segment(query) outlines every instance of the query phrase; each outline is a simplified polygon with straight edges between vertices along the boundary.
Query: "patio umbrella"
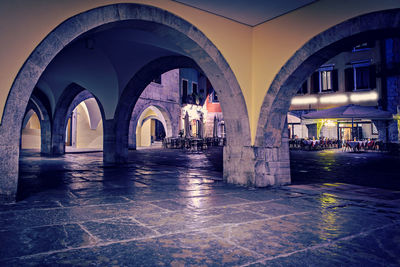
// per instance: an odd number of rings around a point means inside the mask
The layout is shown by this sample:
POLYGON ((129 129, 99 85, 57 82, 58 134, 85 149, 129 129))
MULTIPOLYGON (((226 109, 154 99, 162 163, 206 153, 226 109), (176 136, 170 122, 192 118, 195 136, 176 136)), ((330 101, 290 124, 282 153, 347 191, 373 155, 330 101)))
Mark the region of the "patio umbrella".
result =
POLYGON ((350 105, 343 106, 322 110, 311 112, 302 116, 303 119, 351 119, 352 123, 352 129, 351 134, 354 139, 354 131, 353 125, 354 123, 354 119, 360 119, 383 120, 389 120, 393 118, 392 113, 385 111, 379 110, 373 107, 350 104, 350 105))
POLYGON ((189 117, 188 112, 186 112, 184 119, 184 124, 185 138, 190 138, 191 136, 190 130, 189 117))
POLYGON ((218 128, 217 118, 218 117, 214 116, 213 129, 213 138, 217 137, 217 126, 218 128))
POLYGON ((393 118, 392 113, 385 111, 379 110, 373 107, 355 105, 351 104, 349 105, 343 106, 322 110, 311 112, 302 116, 303 119, 338 119, 342 118, 353 119, 363 119, 384 120, 389 120, 393 118))
POLYGON ((204 128, 203 117, 201 114, 199 121, 199 127, 198 131, 199 135, 198 138, 203 138, 203 130, 204 128))

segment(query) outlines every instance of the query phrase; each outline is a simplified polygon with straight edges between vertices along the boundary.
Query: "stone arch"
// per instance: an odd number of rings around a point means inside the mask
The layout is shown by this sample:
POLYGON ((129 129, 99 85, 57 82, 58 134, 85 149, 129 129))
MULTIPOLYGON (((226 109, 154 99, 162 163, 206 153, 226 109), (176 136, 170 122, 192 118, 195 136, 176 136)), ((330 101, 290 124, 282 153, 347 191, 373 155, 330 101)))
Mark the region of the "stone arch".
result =
MULTIPOLYGON (((116 110, 113 123, 110 127, 115 127, 116 131, 115 141, 109 144, 110 154, 113 158, 106 160, 121 162, 126 161, 128 150, 128 140, 130 115, 140 95, 154 77, 173 69, 182 68, 194 68, 205 74, 210 80, 212 84, 214 82, 208 76, 214 77, 215 82, 215 74, 205 72, 192 58, 184 56, 169 56, 159 58, 149 63, 137 72, 127 85, 122 94, 116 110)), ((226 123, 228 145, 233 146, 238 146, 249 145, 247 138, 251 136, 244 136, 247 131, 241 127, 243 118, 232 119, 231 114, 237 115, 241 113, 240 108, 236 111, 233 110, 235 101, 226 96, 222 86, 219 88, 215 86, 218 94, 224 95, 220 100, 226 123), (236 135, 238 139, 234 139, 232 135, 236 135)), ((242 183, 244 182, 232 179, 231 182, 242 183)), ((248 125, 247 115, 247 111, 244 117, 248 125)), ((236 175, 235 179, 242 179, 244 178, 236 175)), ((226 154, 231 153, 228 150, 226 154)), ((229 162, 224 161, 224 164, 229 162)))
MULTIPOLYGON (((222 55, 211 41, 197 28, 181 18, 167 11, 154 7, 141 4, 125 4, 115 4, 99 7, 76 15, 66 20, 49 33, 45 38, 34 50, 27 59, 14 80, 8 95, 4 109, 0 131, 1 138, 0 143, 3 153, 7 156, 0 166, 0 170, 4 178, 1 180, 0 195, 6 198, 15 197, 18 174, 19 142, 20 135, 19 130, 21 126, 24 113, 20 110, 25 110, 30 96, 41 75, 50 62, 62 49, 76 38, 94 28, 110 23, 129 20, 135 23, 140 23, 144 28, 154 29, 158 27, 157 33, 169 37, 199 65, 217 90, 223 107, 225 120, 227 124, 228 143, 232 146, 250 146, 250 129, 246 104, 242 92, 233 72, 222 55)), ((59 153, 63 151, 63 147, 59 147, 59 139, 52 144, 53 153, 59 153)), ((113 142, 106 141, 104 146, 105 150, 114 151, 110 146, 113 142)), ((104 125, 106 130, 111 129, 118 123, 111 122, 104 125)), ((118 161, 118 155, 116 160, 114 155, 112 161, 118 161)), ((105 161, 110 160, 110 157, 104 157, 105 161)), ((114 134, 110 132, 112 140, 114 134)), ((60 135, 53 138, 60 139, 60 135)), ((127 140, 124 145, 127 149, 127 140)), ((126 125, 126 136, 128 131, 126 125)), ((136 76, 139 80, 141 76, 136 76)))
POLYGON ((132 119, 130 120, 129 131, 129 142, 130 148, 136 149, 136 135, 137 125, 142 124, 145 119, 144 116, 147 111, 151 110, 158 115, 152 118, 159 120, 162 123, 166 133, 166 137, 172 137, 172 125, 171 114, 164 108, 159 105, 155 105, 150 103, 143 107, 139 110, 132 113, 132 119), (132 139, 135 138, 135 140, 132 139))
POLYGON ((145 109, 152 105, 160 109, 161 113, 171 122, 171 128, 170 136, 167 132, 167 137, 178 135, 178 120, 173 121, 171 111, 168 107, 164 106, 160 103, 154 104, 152 100, 145 101, 144 105, 140 107, 135 106, 141 94, 151 82, 155 76, 158 76, 174 69, 183 68, 193 68, 200 72, 202 72, 196 63, 190 58, 183 56, 169 56, 159 58, 149 63, 136 73, 129 82, 125 88, 116 112, 115 117, 118 122, 118 127, 119 131, 117 137, 117 142, 121 148, 121 151, 125 151, 124 155, 126 155, 125 142, 126 144, 126 134, 128 134, 128 147, 134 149, 136 146, 132 137, 136 132, 136 127, 139 117, 145 109), (126 122, 130 120, 128 127, 128 133, 126 133, 126 122))
POLYGON ((95 98, 100 110, 101 116, 104 121, 105 116, 103 108, 101 104, 94 95, 78 84, 72 83, 65 89, 60 97, 55 110, 53 122, 52 137, 51 146, 53 155, 61 155, 65 153, 65 131, 69 116, 72 112, 81 102, 86 100, 89 98, 95 98))
POLYGON ((51 121, 49 111, 40 99, 40 98, 33 94, 30 99, 28 103, 24 117, 25 118, 23 122, 20 131, 22 135, 22 130, 25 126, 33 112, 37 114, 40 123, 41 149, 40 148, 41 154, 46 155, 50 154, 51 148, 51 121))
POLYGON ((265 177, 269 176, 271 184, 284 184, 290 182, 290 175, 289 154, 287 138, 287 131, 285 131, 286 120, 286 116, 290 106, 291 98, 295 95, 299 85, 317 68, 329 59, 355 44, 355 40, 367 40, 373 36, 376 40, 376 36, 384 36, 392 33, 400 28, 400 9, 393 9, 366 14, 350 19, 330 28, 314 37, 301 47, 286 63, 275 77, 264 98, 259 117, 256 135, 255 145, 261 151, 263 151, 257 161, 259 166, 260 174, 265 177))
MULTIPOLYGON (((34 113, 38 114, 33 110, 33 108, 28 107, 31 105, 28 103, 27 111, 25 117, 24 115, 24 119, 21 129, 24 129, 26 126, 28 122, 34 113)), ((41 114, 37 115, 40 120, 40 115, 41 114)))

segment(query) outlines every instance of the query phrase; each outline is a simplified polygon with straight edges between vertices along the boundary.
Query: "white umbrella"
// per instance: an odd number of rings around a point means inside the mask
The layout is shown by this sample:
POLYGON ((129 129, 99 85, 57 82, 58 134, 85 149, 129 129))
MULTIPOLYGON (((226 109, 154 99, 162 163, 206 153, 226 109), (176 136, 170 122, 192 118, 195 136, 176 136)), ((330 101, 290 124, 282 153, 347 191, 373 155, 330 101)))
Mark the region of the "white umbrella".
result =
POLYGON ((217 126, 218 128, 217 118, 218 117, 214 116, 213 129, 213 138, 217 137, 217 126))
POLYGON ((184 118, 184 124, 185 138, 190 138, 191 136, 190 129, 189 120, 189 116, 187 110, 184 118))

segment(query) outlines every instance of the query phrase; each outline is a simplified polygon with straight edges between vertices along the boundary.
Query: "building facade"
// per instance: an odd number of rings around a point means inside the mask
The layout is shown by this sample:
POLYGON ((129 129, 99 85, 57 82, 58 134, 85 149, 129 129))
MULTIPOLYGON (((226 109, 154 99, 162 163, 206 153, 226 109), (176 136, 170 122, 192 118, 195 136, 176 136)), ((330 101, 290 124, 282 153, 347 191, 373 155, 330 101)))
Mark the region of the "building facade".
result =
POLYGON ((398 38, 388 38, 361 43, 331 58, 318 68, 299 88, 291 103, 288 121, 290 138, 318 138, 323 137, 342 140, 359 139, 376 139, 387 142, 397 143, 399 139, 398 125, 396 115, 400 104, 399 100, 398 73, 396 65, 400 54, 398 38), (390 111, 396 119, 388 121, 365 119, 355 119, 351 125, 351 119, 341 119, 299 120, 303 115, 313 111, 332 108, 351 104, 372 107, 382 110, 390 111))

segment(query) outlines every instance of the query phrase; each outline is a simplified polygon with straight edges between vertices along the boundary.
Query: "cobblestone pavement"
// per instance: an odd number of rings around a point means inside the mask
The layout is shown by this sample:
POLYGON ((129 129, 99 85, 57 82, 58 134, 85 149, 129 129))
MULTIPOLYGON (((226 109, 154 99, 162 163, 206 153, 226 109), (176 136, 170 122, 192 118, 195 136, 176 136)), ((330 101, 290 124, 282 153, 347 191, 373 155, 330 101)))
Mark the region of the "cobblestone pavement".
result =
POLYGON ((375 152, 362 152, 358 153, 350 152, 343 152, 339 149, 331 149, 333 150, 313 151, 291 151, 291 172, 293 183, 298 184, 320 183, 329 182, 338 182, 379 188, 400 191, 400 156, 391 155, 387 153, 375 152))
MULTIPOLYGON (((207 154, 155 150, 130 152, 130 163, 119 167, 103 166, 100 153, 66 155, 59 158, 41 158, 35 153, 23 152, 21 157, 19 202, 0 206, 0 266, 151 266, 164 265, 173 266, 192 265, 217 266, 395 266, 400 264, 400 192, 337 182, 305 184, 304 176, 295 184, 278 188, 256 189, 239 187, 225 184, 221 181, 220 165, 215 158, 219 151, 212 151, 207 154)), ((308 168, 301 159, 307 158, 310 162, 318 162, 319 152, 300 152, 292 157, 292 169, 294 173, 308 174, 313 171, 317 171, 317 167, 308 168)), ((340 162, 347 162, 358 155, 338 154, 333 157, 340 162)), ((334 177, 336 169, 329 170, 334 177)))

